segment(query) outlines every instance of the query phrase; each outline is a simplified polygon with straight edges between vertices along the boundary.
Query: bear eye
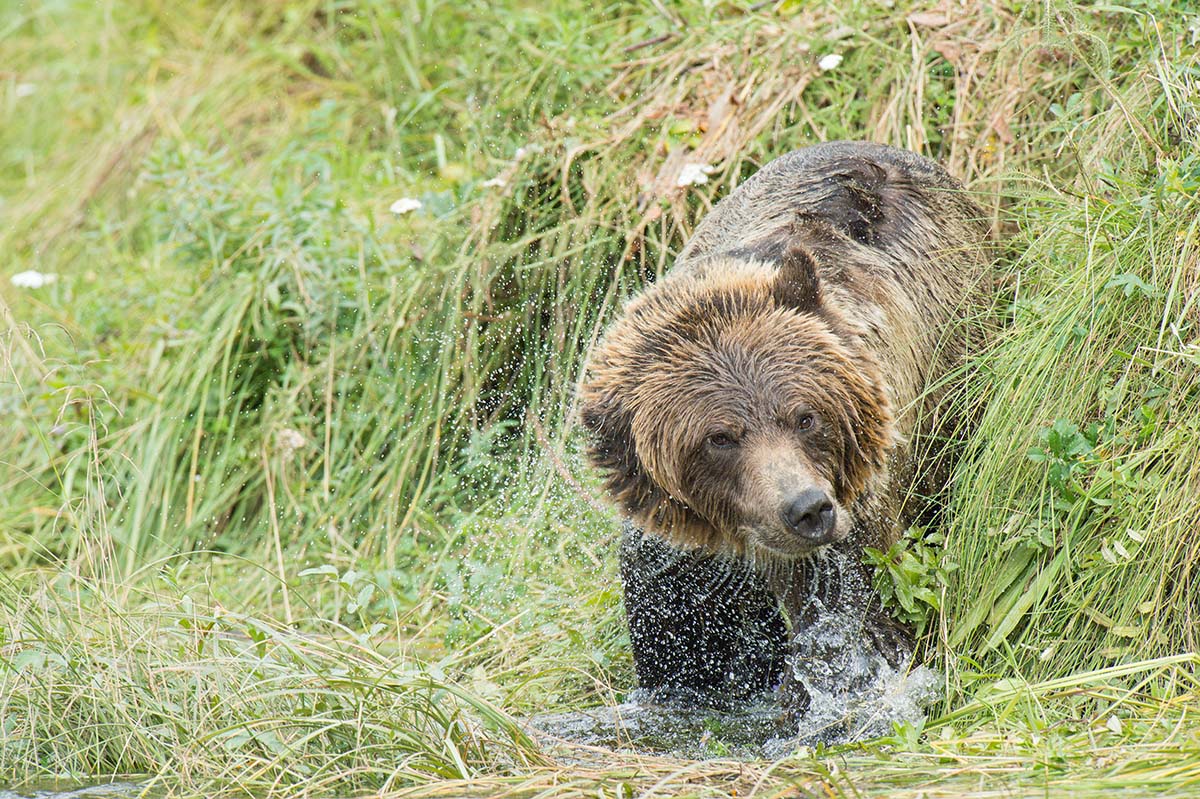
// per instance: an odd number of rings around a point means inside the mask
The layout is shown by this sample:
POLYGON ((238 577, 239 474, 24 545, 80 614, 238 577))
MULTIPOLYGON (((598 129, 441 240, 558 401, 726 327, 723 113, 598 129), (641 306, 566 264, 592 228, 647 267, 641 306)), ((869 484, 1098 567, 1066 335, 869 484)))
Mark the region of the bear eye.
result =
POLYGON ((810 413, 804 413, 797 420, 797 425, 800 431, 805 431, 810 429, 814 426, 815 420, 814 415, 810 413))
POLYGON ((736 443, 735 439, 730 434, 723 432, 717 432, 709 435, 706 439, 706 443, 710 446, 716 449, 728 449, 733 447, 736 443))

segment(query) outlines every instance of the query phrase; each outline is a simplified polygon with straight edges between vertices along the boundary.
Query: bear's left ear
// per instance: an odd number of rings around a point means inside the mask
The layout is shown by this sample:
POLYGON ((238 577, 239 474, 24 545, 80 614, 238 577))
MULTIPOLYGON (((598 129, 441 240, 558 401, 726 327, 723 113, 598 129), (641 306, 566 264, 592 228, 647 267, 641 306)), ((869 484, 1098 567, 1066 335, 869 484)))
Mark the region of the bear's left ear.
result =
POLYGON ((786 247, 778 258, 778 269, 772 288, 772 294, 777 304, 781 306, 801 310, 814 310, 822 303, 820 285, 816 264, 811 254, 801 247, 793 244, 786 247))

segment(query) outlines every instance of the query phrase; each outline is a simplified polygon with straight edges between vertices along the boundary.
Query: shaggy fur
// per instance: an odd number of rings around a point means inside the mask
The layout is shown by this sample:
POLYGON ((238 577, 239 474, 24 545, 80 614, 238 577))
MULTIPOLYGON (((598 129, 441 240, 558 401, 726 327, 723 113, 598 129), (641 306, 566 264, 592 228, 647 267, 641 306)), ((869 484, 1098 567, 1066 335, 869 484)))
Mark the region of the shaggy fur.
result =
POLYGON ((667 276, 632 300, 591 355, 582 392, 582 420, 591 435, 589 457, 603 474, 608 494, 636 524, 678 546, 747 559, 762 571, 787 607, 790 574, 806 557, 832 543, 855 548, 889 546, 921 509, 901 504, 918 473, 931 473, 922 462, 943 425, 934 412, 973 335, 963 321, 976 310, 988 274, 982 213, 939 166, 912 153, 872 144, 836 142, 797 151, 769 164, 712 209, 667 276), (797 497, 828 497, 827 529, 801 536, 787 511, 797 497))

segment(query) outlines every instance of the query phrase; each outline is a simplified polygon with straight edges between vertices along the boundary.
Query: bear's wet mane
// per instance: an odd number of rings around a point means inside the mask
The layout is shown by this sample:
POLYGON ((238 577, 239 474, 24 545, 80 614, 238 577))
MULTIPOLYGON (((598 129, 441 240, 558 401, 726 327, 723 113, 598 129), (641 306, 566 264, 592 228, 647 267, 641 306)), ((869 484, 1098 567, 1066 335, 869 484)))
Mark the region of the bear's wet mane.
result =
POLYGON ((808 381, 822 397, 812 398, 829 410, 838 429, 839 492, 850 502, 865 489, 869 475, 882 469, 891 437, 891 416, 875 361, 847 337, 835 314, 824 306, 814 258, 800 247, 771 244, 711 255, 670 276, 635 298, 592 355, 589 373, 583 385, 581 419, 590 433, 588 456, 603 474, 607 492, 636 523, 681 545, 743 555, 742 543, 720 520, 705 518, 679 497, 678 464, 685 453, 675 451, 696 437, 680 427, 678 396, 698 388, 694 364, 704 361, 709 370, 721 362, 719 351, 736 327, 751 361, 788 358, 821 378, 808 381))

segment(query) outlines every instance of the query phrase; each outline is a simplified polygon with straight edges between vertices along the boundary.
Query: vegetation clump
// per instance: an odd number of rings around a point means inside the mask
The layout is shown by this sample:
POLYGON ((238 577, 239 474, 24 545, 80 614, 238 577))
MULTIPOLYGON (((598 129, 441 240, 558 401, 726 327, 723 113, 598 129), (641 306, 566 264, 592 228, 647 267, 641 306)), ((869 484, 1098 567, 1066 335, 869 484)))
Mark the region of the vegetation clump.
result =
POLYGON ((1175 4, 961 3, 928 8, 850 3, 503 4, 471 9, 439 1, 300 0, 266 4, 62 1, 0 8, 0 413, 0 782, 60 775, 153 774, 180 794, 331 795, 366 790, 428 794, 781 795, 789 791, 942 795, 1060 789, 1186 793, 1200 777, 1190 718, 1196 713, 1200 532, 1200 16, 1175 4), (707 208, 772 157, 815 141, 864 138, 910 148, 945 163, 988 211, 997 243, 997 342, 978 354, 961 401, 979 420, 950 488, 945 525, 875 558, 882 590, 925 634, 924 650, 946 676, 945 699, 925 723, 874 742, 751 764, 575 750, 531 739, 518 720, 533 713, 620 702, 633 683, 615 576, 616 517, 596 504, 597 484, 581 460, 572 400, 583 355, 626 295, 662 274, 707 208))

